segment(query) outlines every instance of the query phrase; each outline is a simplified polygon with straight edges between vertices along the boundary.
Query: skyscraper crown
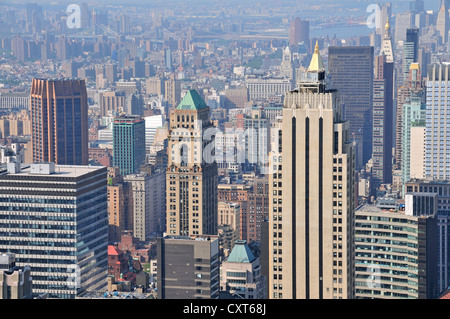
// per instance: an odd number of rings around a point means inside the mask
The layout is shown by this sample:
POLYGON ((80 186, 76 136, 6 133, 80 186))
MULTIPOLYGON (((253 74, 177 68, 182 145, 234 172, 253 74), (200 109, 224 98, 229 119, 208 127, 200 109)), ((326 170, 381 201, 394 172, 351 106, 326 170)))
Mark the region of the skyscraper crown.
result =
POLYGON ((318 41, 316 41, 316 43, 315 50, 313 55, 309 66, 308 69, 309 72, 316 72, 323 71, 325 70, 323 62, 321 57, 320 54, 318 41))
POLYGON ((199 94, 196 90, 189 90, 186 94, 183 99, 178 106, 177 109, 181 110, 197 110, 202 109, 208 107, 207 105, 199 94))

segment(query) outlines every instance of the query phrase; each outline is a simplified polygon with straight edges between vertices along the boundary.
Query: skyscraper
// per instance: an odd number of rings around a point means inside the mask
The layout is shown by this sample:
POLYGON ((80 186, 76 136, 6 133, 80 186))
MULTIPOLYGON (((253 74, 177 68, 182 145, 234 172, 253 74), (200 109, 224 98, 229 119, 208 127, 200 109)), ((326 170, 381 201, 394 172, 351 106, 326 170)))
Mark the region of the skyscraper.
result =
POLYGON ((450 141, 448 137, 450 133, 450 129, 447 125, 449 120, 446 115, 449 111, 450 103, 450 97, 448 93, 450 92, 450 64, 434 64, 428 68, 428 76, 426 86, 426 129, 425 152, 425 177, 437 179, 450 179, 450 162, 448 158, 450 150, 450 141))
POLYGON ((32 139, 33 151, 33 162, 53 162, 59 165, 88 165, 88 110, 86 86, 84 80, 71 80, 63 79, 57 80, 33 79, 30 96, 31 104, 32 139))
POLYGON ((172 71, 173 66, 172 65, 172 53, 170 48, 165 48, 164 51, 164 64, 166 68, 168 71, 172 71))
POLYGON ((450 19, 448 9, 449 11, 449 5, 447 0, 442 0, 441 2, 440 9, 438 13, 436 24, 436 28, 438 32, 442 38, 442 43, 447 43, 448 37, 448 33, 450 29, 450 19))
POLYGON ((386 21, 384 36, 382 42, 381 50, 380 54, 382 54, 386 56, 386 62, 389 63, 393 63, 394 61, 394 55, 392 39, 391 34, 391 29, 389 21, 389 18, 387 18, 387 23, 386 21))
POLYGON ((352 230, 354 203, 353 199, 354 169, 353 145, 349 143, 348 122, 343 121, 339 92, 327 89, 325 83, 325 70, 317 45, 307 72, 302 79, 297 89, 287 93, 284 100, 283 118, 281 128, 278 132, 278 148, 271 153, 271 167, 277 170, 269 175, 270 195, 270 253, 270 265, 271 275, 269 276, 270 298, 305 299, 352 298, 352 230))
POLYGON ((149 153, 153 144, 155 137, 156 132, 158 128, 160 128, 164 127, 165 123, 165 119, 163 115, 152 115, 154 116, 150 116, 144 117, 145 122, 146 146, 146 152, 149 153))
POLYGON ((289 44, 294 47, 298 46, 299 43, 304 42, 305 44, 309 44, 309 28, 310 28, 308 20, 302 20, 298 17, 295 18, 295 19, 290 22, 289 35, 289 44))
POLYGON ((421 153, 418 151, 424 146, 421 143, 421 139, 412 139, 411 131, 413 127, 424 127, 426 119, 426 111, 425 92, 421 75, 418 63, 411 63, 408 81, 409 94, 406 98, 402 108, 401 127, 402 132, 401 137, 401 158, 402 184, 404 185, 411 178, 411 159, 415 157, 419 157, 421 153))
POLYGON ((404 85, 399 88, 397 94, 397 101, 396 126, 395 165, 397 169, 402 169, 403 151, 403 139, 404 133, 403 128, 404 122, 403 118, 404 110, 404 104, 410 102, 412 96, 421 96, 421 103, 425 103, 425 92, 424 90, 425 84, 422 78, 422 71, 418 63, 412 63, 410 66, 409 75, 404 84, 404 85))
POLYGON ((251 109, 250 117, 246 117, 244 120, 245 140, 245 160, 248 165, 252 165, 265 175, 268 163, 268 156, 270 149, 270 121, 265 116, 264 111, 258 108, 251 109))
POLYGON ((407 198, 411 197, 412 201, 406 200, 406 210, 397 209, 393 210, 380 208, 374 205, 365 205, 359 208, 355 213, 355 276, 359 279, 355 280, 355 298, 360 299, 432 299, 436 297, 437 289, 437 259, 438 255, 437 228, 437 198, 436 194, 423 194, 427 197, 417 194, 408 194, 407 198), (419 208, 419 205, 408 205, 420 201, 425 202, 424 197, 430 202, 433 209, 429 212, 419 208))
POLYGON ((363 167, 372 156, 372 104, 374 69, 373 71, 374 51, 374 47, 329 47, 329 53, 328 66, 331 88, 336 89, 340 92, 344 118, 350 125, 349 132, 356 143, 356 166, 358 169, 363 167))
POLYGON ((404 81, 406 81, 408 77, 411 63, 416 63, 420 61, 418 61, 419 49, 419 29, 415 27, 407 28, 406 41, 404 42, 403 55, 403 71, 404 81))
POLYGON ((218 198, 217 193, 218 173, 215 157, 212 153, 214 146, 214 137, 216 132, 210 119, 209 108, 200 96, 195 90, 189 90, 178 106, 170 115, 169 142, 168 146, 169 158, 166 179, 167 214, 166 221, 167 225, 166 230, 169 235, 179 235, 183 236, 194 235, 217 235, 217 218, 218 198))
POLYGON ((158 299, 219 299, 219 241, 217 236, 199 236, 168 236, 157 239, 157 275, 158 299))
POLYGON ((405 184, 405 193, 419 193, 425 195, 430 194, 437 195, 438 207, 437 217, 438 221, 437 230, 433 232, 437 238, 438 252, 438 258, 437 262, 438 266, 438 291, 441 292, 448 288, 450 284, 450 242, 449 238, 450 216, 450 182, 446 180, 418 179, 412 179, 405 184))
POLYGON ((379 14, 376 18, 377 19, 376 24, 376 34, 380 35, 380 38, 383 39, 386 35, 385 23, 391 15, 392 13, 392 3, 388 2, 383 4, 378 4, 379 8, 380 9, 379 14))
POLYGON ((165 81, 165 86, 164 90, 165 98, 169 103, 171 107, 173 107, 177 106, 181 99, 181 82, 173 77, 170 78, 165 81))
POLYGON ((396 14, 395 23, 395 29, 394 40, 396 44, 400 41, 405 41, 406 39, 406 30, 412 26, 414 21, 414 17, 412 12, 401 12, 403 13, 398 13, 396 14))
POLYGON ((392 151, 393 143, 393 84, 394 62, 387 62, 387 56, 382 54, 375 59, 375 70, 376 74, 373 84, 373 138, 372 156, 373 166, 372 171, 373 181, 373 185, 376 189, 380 184, 388 184, 392 183, 392 161, 393 155, 392 151))
POLYGON ((107 167, 54 165, 54 163, 33 164, 22 167, 17 163, 9 163, 7 172, 0 176, 1 185, 0 190, 0 227, 10 229, 0 239, 0 251, 15 254, 16 265, 20 267, 30 266, 33 280, 33 294, 47 294, 47 298, 57 298, 72 299, 85 291, 94 291, 106 287, 108 230, 107 195, 107 167))
POLYGON ((135 116, 122 116, 114 119, 113 124, 113 166, 120 168, 120 174, 125 175, 139 172, 141 165, 145 163, 145 121, 143 118, 135 116))
POLYGON ((133 235, 142 241, 146 241, 153 235, 161 235, 165 228, 165 172, 157 172, 150 173, 146 172, 142 172, 138 174, 131 174, 124 177, 124 181, 129 184, 131 193, 132 209, 131 214, 133 235))

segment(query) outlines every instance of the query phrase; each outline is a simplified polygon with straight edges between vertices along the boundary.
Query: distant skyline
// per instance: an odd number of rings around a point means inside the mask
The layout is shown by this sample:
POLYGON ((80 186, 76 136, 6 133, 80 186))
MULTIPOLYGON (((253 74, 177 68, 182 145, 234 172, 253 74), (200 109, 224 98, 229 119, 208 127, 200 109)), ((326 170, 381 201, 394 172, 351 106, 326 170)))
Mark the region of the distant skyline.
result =
MULTIPOLYGON (((202 6, 206 4, 212 9, 211 4, 215 5, 220 4, 220 7, 234 7, 241 8, 251 6, 253 7, 255 3, 264 4, 271 4, 274 9, 286 7, 299 7, 305 4, 308 6, 312 5, 307 1, 303 0, 246 0, 242 1, 236 0, 229 0, 225 2, 217 0, 153 0, 150 2, 146 0, 97 0, 93 1, 79 0, 42 0, 38 1, 28 0, 4 0, 0 6, 13 5, 22 5, 28 3, 36 3, 50 5, 47 9, 51 9, 51 6, 61 6, 86 2, 91 6, 101 5, 106 6, 125 6, 129 4, 134 6, 157 7, 165 6, 169 9, 173 9, 172 3, 181 4, 192 6, 202 6)), ((367 6, 376 3, 384 3, 391 2, 393 5, 393 13, 401 12, 407 10, 409 7, 410 0, 375 1, 369 0, 362 1, 354 0, 348 0, 344 2, 336 0, 315 0, 317 11, 324 15, 335 15, 341 13, 348 15, 352 15, 356 12, 364 13, 367 6), (342 10, 327 12, 322 11, 323 6, 329 6, 334 3, 338 7, 342 6, 342 10)), ((441 0, 425 0, 425 10, 437 10, 441 0)))

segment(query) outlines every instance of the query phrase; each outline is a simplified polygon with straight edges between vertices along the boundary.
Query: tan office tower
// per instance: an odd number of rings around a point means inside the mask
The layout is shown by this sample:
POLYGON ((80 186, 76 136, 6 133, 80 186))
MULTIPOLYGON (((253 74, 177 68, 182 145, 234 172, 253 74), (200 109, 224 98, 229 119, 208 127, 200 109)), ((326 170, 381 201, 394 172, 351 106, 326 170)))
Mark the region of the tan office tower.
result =
POLYGON ((33 79, 32 84, 30 98, 32 134, 33 156, 33 162, 53 162, 60 165, 88 165, 88 108, 86 87, 84 80, 61 79, 57 80, 33 79))
POLYGON ((215 130, 209 116, 209 108, 200 96, 195 90, 189 90, 180 104, 170 113, 170 125, 168 141, 168 165, 166 175, 166 194, 167 202, 166 232, 171 236, 176 235, 180 236, 199 235, 217 235, 218 201, 217 191, 218 185, 218 174, 217 165, 213 154, 215 130))
POLYGON ((165 98, 169 103, 171 107, 175 107, 179 102, 181 99, 181 82, 173 77, 165 81, 165 88, 164 90, 165 94, 165 98))
POLYGON ((270 255, 269 297, 275 299, 350 299, 352 295, 352 230, 354 206, 353 194, 354 190, 354 151, 348 135, 348 122, 343 122, 339 91, 327 90, 325 83, 325 71, 317 43, 310 66, 299 83, 299 87, 287 93, 284 100, 283 117, 281 128, 278 132, 278 146, 271 152, 271 167, 275 170, 269 175, 270 195, 270 255))

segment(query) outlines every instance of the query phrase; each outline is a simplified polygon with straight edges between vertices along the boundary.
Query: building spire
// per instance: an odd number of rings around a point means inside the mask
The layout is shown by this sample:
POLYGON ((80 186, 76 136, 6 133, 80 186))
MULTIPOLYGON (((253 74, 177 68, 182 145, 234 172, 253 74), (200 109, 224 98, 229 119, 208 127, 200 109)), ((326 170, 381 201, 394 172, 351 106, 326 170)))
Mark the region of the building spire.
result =
POLYGON ((390 25, 389 18, 388 16, 387 21, 385 26, 386 34, 390 34, 390 25))
POLYGON ((316 41, 315 49, 309 66, 308 69, 309 72, 320 71, 324 71, 324 65, 321 57, 320 54, 318 41, 316 41))

